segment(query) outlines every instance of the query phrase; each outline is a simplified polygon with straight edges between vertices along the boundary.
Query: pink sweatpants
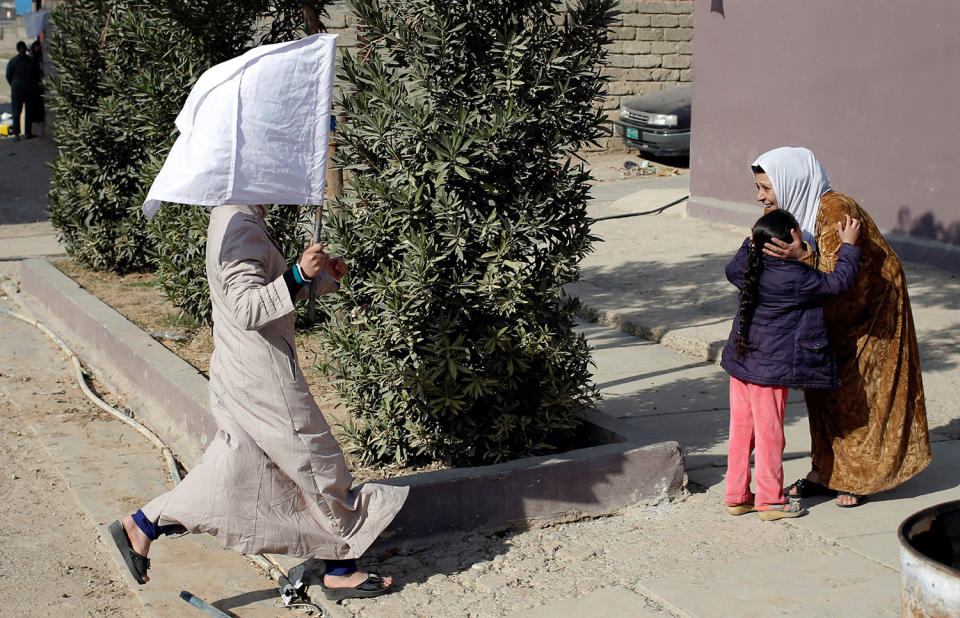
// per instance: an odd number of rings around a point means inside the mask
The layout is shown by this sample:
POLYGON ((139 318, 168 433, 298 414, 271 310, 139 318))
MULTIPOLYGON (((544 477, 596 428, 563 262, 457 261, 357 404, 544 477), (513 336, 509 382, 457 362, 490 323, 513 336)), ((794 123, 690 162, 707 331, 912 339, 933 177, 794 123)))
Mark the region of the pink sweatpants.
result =
POLYGON ((788 396, 788 387, 764 386, 743 381, 731 376, 730 383, 730 418, 725 500, 729 504, 752 502, 756 504, 780 504, 786 502, 782 492, 783 478, 782 456, 785 445, 783 426, 785 408, 788 396), (755 500, 750 491, 750 457, 755 450, 755 476, 757 489, 755 500))

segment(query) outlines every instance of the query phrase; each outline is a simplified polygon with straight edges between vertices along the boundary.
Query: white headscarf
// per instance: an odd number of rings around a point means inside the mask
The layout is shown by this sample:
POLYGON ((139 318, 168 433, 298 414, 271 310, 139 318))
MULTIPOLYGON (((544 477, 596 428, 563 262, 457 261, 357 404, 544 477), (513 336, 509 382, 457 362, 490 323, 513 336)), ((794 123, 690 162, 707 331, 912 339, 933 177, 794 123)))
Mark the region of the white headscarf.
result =
POLYGON ((816 249, 815 230, 821 195, 831 190, 829 179, 824 169, 809 149, 798 147, 780 147, 761 154, 752 165, 761 167, 770 179, 777 201, 778 206, 794 215, 801 227, 803 238, 812 248, 816 249))
POLYGON ((294 41, 258 47, 205 71, 194 86, 176 120, 180 134, 152 185, 142 208, 147 218, 152 218, 163 202, 199 205, 321 204, 324 195, 334 71, 336 34, 321 34, 294 41))

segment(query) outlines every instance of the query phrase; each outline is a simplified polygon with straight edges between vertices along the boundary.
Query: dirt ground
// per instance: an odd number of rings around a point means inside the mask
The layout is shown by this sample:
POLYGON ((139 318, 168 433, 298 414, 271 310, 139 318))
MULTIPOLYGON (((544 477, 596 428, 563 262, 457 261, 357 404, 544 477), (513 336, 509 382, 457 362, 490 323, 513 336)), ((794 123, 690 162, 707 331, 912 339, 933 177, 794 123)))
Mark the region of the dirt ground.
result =
MULTIPOLYGON (((132 594, 93 531, 93 524, 79 508, 71 493, 35 438, 30 426, 40 412, 15 406, 4 396, 0 408, 4 423, 0 434, 0 490, 4 497, 0 525, 0 589, 4 590, 1 614, 9 616, 144 616, 140 603, 132 594)), ((64 388, 62 384, 37 381, 41 389, 64 388)), ((70 395, 70 404, 82 406, 82 396, 70 395)), ((7 366, 4 371, 17 371, 7 366)))
MULTIPOLYGON (((0 415, 0 494, 3 498, 0 514, 0 588, 3 592, 0 615, 13 616, 144 616, 141 606, 113 565, 94 530, 93 524, 79 506, 37 438, 34 427, 49 417, 51 411, 73 410, 81 420, 100 415, 88 402, 71 377, 71 370, 65 358, 59 358, 39 368, 17 336, 18 325, 11 322, 12 318, 0 315, 0 415)), ((3 263, 0 273, 12 278, 12 264, 3 263)), ((0 307, 16 310, 14 306, 0 298, 0 307)))

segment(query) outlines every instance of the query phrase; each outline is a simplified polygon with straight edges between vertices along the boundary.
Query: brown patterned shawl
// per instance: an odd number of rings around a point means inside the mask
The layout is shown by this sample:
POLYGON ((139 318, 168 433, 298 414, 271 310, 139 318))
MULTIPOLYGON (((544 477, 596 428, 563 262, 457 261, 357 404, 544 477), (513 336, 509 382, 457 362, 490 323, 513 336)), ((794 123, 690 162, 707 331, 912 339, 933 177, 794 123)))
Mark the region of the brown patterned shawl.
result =
POLYGON ((833 190, 822 196, 816 226, 818 252, 807 259, 820 271, 832 273, 841 244, 836 225, 847 214, 863 223, 858 245, 862 251, 858 278, 850 292, 825 302, 825 314, 843 385, 839 389, 805 391, 810 426, 813 469, 819 472, 822 483, 833 489, 861 494, 871 494, 897 486, 917 474, 929 464, 931 457, 917 342, 905 278, 899 258, 885 240, 869 215, 850 197, 833 190))

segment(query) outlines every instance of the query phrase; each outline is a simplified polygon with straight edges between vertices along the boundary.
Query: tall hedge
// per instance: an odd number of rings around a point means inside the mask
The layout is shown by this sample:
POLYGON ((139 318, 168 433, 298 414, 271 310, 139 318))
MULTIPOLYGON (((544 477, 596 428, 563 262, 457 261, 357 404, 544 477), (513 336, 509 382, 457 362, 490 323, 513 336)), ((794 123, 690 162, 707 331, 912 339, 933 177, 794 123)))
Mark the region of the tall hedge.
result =
POLYGON ((49 79, 49 103, 57 118, 54 136, 59 151, 52 164, 50 200, 50 216, 70 255, 88 267, 122 272, 146 267, 150 246, 144 218, 132 215, 131 198, 139 191, 140 167, 158 138, 139 127, 140 107, 134 84, 149 52, 122 33, 159 25, 156 12, 140 10, 131 3, 112 0, 67 0, 52 13, 55 25, 50 54, 59 71, 49 79))
MULTIPOLYGON (((60 150, 53 163, 50 198, 51 217, 71 256, 87 266, 120 272, 156 267, 159 286, 186 313, 199 320, 209 319, 209 303, 204 276, 204 254, 207 213, 202 207, 173 206, 162 209, 157 224, 149 224, 139 211, 144 196, 176 137, 174 121, 194 83, 208 67, 241 54, 254 46, 300 38, 304 32, 301 0, 67 0, 54 9, 53 20, 56 25, 51 54, 60 74, 51 80, 52 105, 58 119, 55 137, 60 150)), ((290 237, 301 219, 301 208, 291 207, 281 216, 271 217, 277 236, 290 237)), ((309 3, 322 14, 323 2, 309 3)))
POLYGON ((487 463, 564 448, 577 434, 579 412, 597 397, 587 369, 591 358, 584 338, 573 331, 574 304, 564 297, 560 286, 578 279, 579 265, 592 246, 586 210, 589 175, 569 157, 602 134, 604 79, 600 77, 615 0, 584 0, 564 11, 565 3, 542 0, 477 0, 469 2, 347 0, 359 21, 360 48, 342 57, 338 160, 351 171, 343 196, 324 219, 331 249, 346 256, 352 270, 329 306, 331 317, 324 330, 342 396, 357 421, 347 425, 351 444, 366 461, 407 463, 437 460, 455 464, 487 463))

